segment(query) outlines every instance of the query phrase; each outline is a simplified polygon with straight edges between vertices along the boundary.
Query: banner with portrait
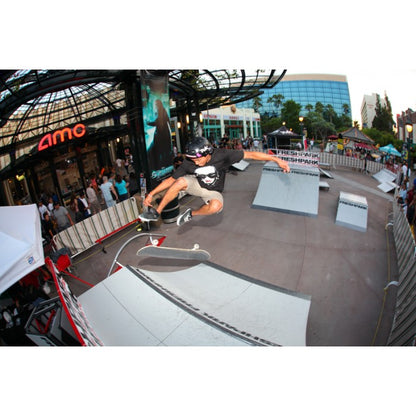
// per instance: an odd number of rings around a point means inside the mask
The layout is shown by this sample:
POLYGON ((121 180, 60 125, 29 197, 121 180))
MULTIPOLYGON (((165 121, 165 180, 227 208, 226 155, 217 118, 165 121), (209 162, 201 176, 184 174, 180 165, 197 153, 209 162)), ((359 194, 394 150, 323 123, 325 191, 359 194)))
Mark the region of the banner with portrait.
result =
POLYGON ((155 186, 162 180, 171 175, 173 171, 173 155, 172 138, 170 126, 170 112, 169 101, 168 78, 168 73, 163 71, 141 71, 141 91, 143 118, 146 148, 151 180, 151 188, 155 186))

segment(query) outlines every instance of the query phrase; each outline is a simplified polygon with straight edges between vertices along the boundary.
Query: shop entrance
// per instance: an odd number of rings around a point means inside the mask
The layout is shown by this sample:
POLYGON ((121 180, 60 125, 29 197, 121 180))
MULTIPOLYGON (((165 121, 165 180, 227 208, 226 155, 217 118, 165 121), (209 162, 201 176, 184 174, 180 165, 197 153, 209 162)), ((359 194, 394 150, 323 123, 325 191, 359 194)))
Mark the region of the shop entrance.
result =
POLYGON ((10 205, 24 205, 31 204, 32 200, 29 192, 26 178, 24 174, 18 175, 16 177, 12 177, 2 183, 6 194, 6 196, 10 205))

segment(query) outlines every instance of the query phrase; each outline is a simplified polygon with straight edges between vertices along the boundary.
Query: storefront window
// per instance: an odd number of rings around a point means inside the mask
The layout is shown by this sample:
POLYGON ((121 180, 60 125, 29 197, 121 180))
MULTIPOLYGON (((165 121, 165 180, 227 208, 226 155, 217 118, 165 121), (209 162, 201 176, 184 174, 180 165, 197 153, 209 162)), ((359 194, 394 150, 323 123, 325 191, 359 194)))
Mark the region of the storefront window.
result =
POLYGON ((83 186, 81 180, 76 158, 75 156, 75 152, 71 152, 64 156, 55 157, 54 161, 56 169, 56 173, 60 188, 62 193, 62 197, 65 205, 66 205, 70 198, 72 193, 76 193, 81 190, 83 186))
POLYGON ((247 119, 245 123, 246 125, 246 129, 247 135, 253 136, 253 133, 251 132, 250 125, 250 121, 248 120, 247 119))
POLYGON ((230 139, 238 139, 242 137, 243 137, 243 122, 238 120, 227 120, 224 122, 225 126, 226 132, 230 139))
POLYGON ((93 174, 97 175, 100 169, 97 153, 97 147, 95 146, 90 146, 87 148, 82 149, 81 154, 82 152, 82 159, 84 172, 86 176, 86 180, 92 174, 93 174))
POLYGON ((8 179, 6 185, 6 180, 4 183, 6 192, 8 195, 10 205, 24 205, 31 204, 32 202, 28 189, 26 179, 23 175, 18 178, 14 177, 8 179))
POLYGON ((39 188, 41 194, 52 195, 56 192, 51 174, 49 165, 48 161, 42 161, 35 165, 34 170, 36 175, 39 188))

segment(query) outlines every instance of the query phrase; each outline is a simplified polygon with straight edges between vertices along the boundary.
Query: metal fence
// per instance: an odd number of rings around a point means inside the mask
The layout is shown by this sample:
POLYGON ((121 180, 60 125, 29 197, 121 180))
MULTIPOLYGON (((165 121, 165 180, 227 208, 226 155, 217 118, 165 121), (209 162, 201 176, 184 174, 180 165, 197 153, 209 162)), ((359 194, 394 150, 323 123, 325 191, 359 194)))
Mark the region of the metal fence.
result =
POLYGON ((71 256, 73 257, 88 249, 103 239, 113 234, 121 229, 138 220, 139 210, 138 204, 135 198, 133 197, 119 203, 77 223, 54 236, 53 240, 57 250, 65 247, 71 251, 71 256))
POLYGON ((416 336, 416 247, 414 237, 406 216, 397 203, 393 202, 393 232, 397 255, 399 272, 398 282, 396 282, 398 287, 395 310, 392 328, 387 345, 394 346, 415 346, 416 336))
POLYGON ((379 171, 387 166, 379 162, 369 161, 371 160, 360 159, 352 157, 348 157, 344 155, 334 154, 335 153, 320 152, 319 155, 320 163, 326 164, 330 166, 342 166, 347 167, 372 174, 379 172, 379 171))
MULTIPOLYGON (((393 226, 393 233, 397 256, 399 273, 398 280, 389 283, 398 286, 395 309, 392 327, 387 345, 394 346, 416 346, 416 246, 414 237, 408 221, 405 214, 398 203, 393 202, 393 219, 391 224, 387 224, 393 226)), ((325 164, 329 166, 343 166, 352 168, 367 173, 374 174, 387 167, 384 164, 367 160, 367 161, 341 155, 324 152, 320 154, 320 165, 325 164)), ((392 199, 396 202, 396 197, 392 199)))

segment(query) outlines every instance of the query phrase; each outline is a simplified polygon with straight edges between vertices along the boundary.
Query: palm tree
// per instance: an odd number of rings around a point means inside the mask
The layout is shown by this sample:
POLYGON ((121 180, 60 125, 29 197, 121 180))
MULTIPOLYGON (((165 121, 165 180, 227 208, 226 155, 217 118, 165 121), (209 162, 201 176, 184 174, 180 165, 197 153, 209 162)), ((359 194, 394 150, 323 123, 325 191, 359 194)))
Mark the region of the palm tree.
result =
POLYGON ((330 122, 333 123, 333 121, 336 117, 336 113, 332 105, 330 104, 326 104, 328 105, 325 105, 323 114, 325 119, 330 122))
POLYGON ((345 103, 341 106, 343 107, 343 111, 345 115, 348 115, 350 111, 349 105, 345 103))
POLYGON ((315 103, 315 110, 317 113, 322 115, 324 110, 324 105, 319 101, 315 103))
POLYGON ((274 94, 274 95, 268 98, 267 103, 272 103, 277 109, 278 110, 280 106, 281 106, 283 101, 285 97, 283 95, 279 94, 274 94))
POLYGON ((256 113, 257 111, 258 113, 259 108, 263 106, 262 102, 262 98, 259 96, 255 96, 257 97, 254 97, 252 102, 252 106, 256 113))

